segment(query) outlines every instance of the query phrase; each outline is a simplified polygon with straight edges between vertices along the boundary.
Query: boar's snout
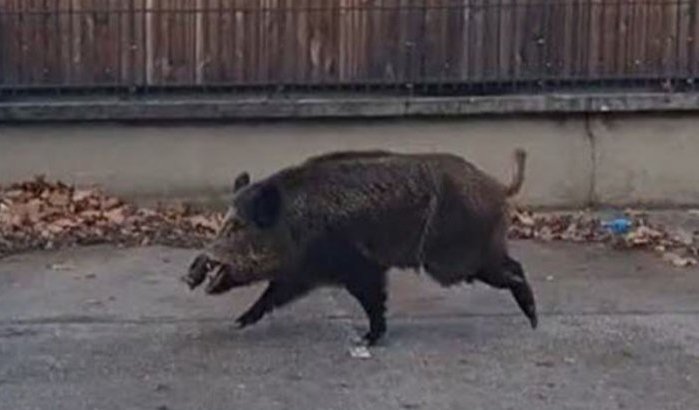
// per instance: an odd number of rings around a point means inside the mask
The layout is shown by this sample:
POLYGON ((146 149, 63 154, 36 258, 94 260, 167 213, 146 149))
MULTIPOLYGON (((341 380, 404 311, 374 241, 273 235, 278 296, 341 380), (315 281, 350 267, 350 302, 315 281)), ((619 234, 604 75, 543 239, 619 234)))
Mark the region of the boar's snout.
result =
POLYGON ((205 281, 208 275, 209 280, 205 288, 205 293, 212 295, 216 295, 221 294, 235 287, 246 284, 236 279, 235 269, 232 265, 219 262, 212 259, 206 254, 202 253, 196 257, 190 266, 187 274, 181 278, 192 290, 198 287, 205 281))
POLYGON ((188 269, 188 273, 181 278, 192 290, 196 288, 202 284, 206 278, 207 274, 215 268, 217 264, 205 254, 200 254, 193 260, 188 269))
POLYGON ((245 285, 247 283, 236 280, 236 277, 234 269, 231 265, 225 264, 220 266, 217 270, 211 277, 205 289, 205 293, 212 295, 218 295, 227 292, 233 288, 245 285))

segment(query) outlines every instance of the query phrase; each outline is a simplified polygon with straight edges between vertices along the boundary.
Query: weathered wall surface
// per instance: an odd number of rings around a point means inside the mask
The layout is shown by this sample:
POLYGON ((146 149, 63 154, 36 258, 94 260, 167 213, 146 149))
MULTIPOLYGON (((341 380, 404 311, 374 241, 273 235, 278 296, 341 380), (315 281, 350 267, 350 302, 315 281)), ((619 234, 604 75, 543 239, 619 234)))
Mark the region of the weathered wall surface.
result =
POLYGON ((113 123, 11 125, 0 126, 0 184, 42 173, 49 177, 79 184, 101 184, 113 192, 137 198, 185 197, 205 201, 224 194, 239 171, 248 170, 256 177, 262 177, 284 166, 299 162, 308 156, 330 150, 345 149, 383 148, 407 152, 446 151, 464 156, 500 178, 508 178, 511 167, 511 152, 517 146, 523 146, 530 153, 526 184, 518 201, 531 205, 553 207, 577 207, 593 202, 621 205, 644 203, 655 205, 686 205, 699 203, 699 114, 687 113, 681 115, 645 114, 620 116, 496 117, 435 119, 347 120, 221 124, 126 125, 113 123))
POLYGON ((594 136, 596 169, 595 176, 595 200, 606 203, 624 204, 630 201, 652 205, 663 206, 699 204, 699 115, 637 115, 593 119, 589 126, 594 136))

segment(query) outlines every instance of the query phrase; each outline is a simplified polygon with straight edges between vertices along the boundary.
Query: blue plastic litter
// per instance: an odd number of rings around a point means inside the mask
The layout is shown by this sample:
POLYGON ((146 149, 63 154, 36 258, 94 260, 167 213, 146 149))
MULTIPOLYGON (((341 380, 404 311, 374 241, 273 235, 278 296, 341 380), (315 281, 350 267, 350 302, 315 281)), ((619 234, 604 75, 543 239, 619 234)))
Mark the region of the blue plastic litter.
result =
POLYGON ((602 226, 609 229, 612 233, 617 234, 624 234, 628 233, 632 225, 632 223, 629 219, 625 218, 618 218, 601 224, 602 226))

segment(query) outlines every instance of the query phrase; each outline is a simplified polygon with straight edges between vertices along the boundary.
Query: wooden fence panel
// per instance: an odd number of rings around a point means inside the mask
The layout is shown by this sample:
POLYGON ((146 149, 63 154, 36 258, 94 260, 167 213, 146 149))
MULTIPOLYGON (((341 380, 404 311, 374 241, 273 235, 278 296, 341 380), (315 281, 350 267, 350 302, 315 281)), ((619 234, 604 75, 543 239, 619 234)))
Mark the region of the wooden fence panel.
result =
POLYGON ((689 26, 688 31, 689 35, 686 42, 688 49, 688 65, 690 73, 696 75, 699 71, 699 1, 694 1, 689 4, 689 26))
POLYGON ((78 87, 100 86, 105 87, 261 85, 344 85, 379 84, 408 87, 412 84, 539 80, 555 81, 638 78, 685 78, 688 82, 699 75, 699 0, 242 0, 0 0, 0 87, 55 86, 78 87))
POLYGON ((0 6, 3 13, 0 13, 0 85, 9 85, 21 83, 18 57, 20 53, 21 42, 17 34, 18 26, 19 22, 15 15, 17 11, 17 0, 1 0, 0 6))

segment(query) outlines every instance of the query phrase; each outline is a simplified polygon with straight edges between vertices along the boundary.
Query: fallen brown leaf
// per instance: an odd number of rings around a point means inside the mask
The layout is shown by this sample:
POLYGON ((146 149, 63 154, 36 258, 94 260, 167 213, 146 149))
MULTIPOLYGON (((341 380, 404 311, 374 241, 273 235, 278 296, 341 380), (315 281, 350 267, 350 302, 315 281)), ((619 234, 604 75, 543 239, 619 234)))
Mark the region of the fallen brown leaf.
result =
POLYGON ((104 214, 105 218, 112 224, 120 225, 125 221, 126 217, 126 211, 124 207, 115 208, 109 211, 104 214))
POLYGON ((160 205, 156 210, 131 206, 118 198, 109 196, 97 189, 78 189, 59 182, 48 182, 44 177, 38 177, 33 180, 17 183, 0 190, 0 256, 29 249, 45 249, 76 244, 108 243, 133 245, 158 243, 176 246, 200 247, 212 237, 220 220, 220 214, 196 212, 186 204, 170 207, 160 205))
MULTIPOLYGON (((201 247, 215 235, 222 221, 222 214, 197 211, 186 203, 169 206, 159 204, 155 209, 132 206, 120 199, 106 194, 98 189, 76 189, 60 182, 50 182, 40 175, 33 180, 13 184, 0 190, 0 256, 31 249, 49 249, 64 246, 110 243, 120 246, 134 246, 156 244, 187 247, 201 247)), ((522 209, 514 209, 511 216, 509 238, 548 241, 564 241, 580 243, 602 243, 617 249, 645 249, 656 253, 669 263, 681 267, 696 265, 699 251, 694 235, 699 234, 649 224, 643 211, 627 210, 626 215, 632 222, 632 229, 625 235, 612 235, 593 213, 584 211, 572 213, 537 213, 522 209)))
POLYGON ((201 215, 196 215, 187 218, 188 222, 195 228, 204 228, 214 232, 218 231, 218 225, 217 221, 212 218, 201 215))
POLYGON ((693 266, 697 264, 697 260, 691 257, 684 257, 672 252, 668 252, 663 255, 663 259, 671 263, 677 267, 682 267, 693 266))

